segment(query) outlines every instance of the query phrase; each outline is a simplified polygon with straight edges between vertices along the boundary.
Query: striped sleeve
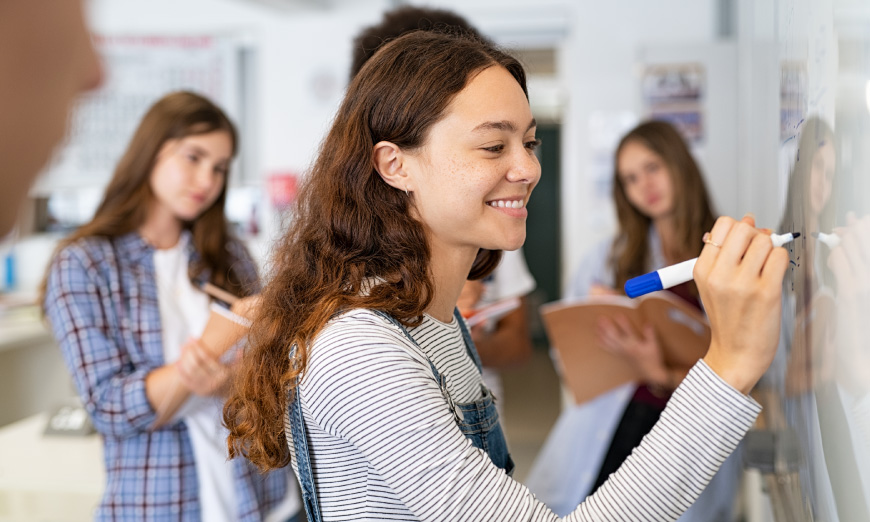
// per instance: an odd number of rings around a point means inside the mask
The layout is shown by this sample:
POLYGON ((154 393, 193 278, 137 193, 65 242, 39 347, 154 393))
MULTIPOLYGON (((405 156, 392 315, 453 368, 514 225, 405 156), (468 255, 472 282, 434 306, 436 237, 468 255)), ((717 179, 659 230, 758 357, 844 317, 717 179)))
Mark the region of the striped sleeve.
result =
MULTIPOLYGON (((398 330, 372 315, 362 322, 358 315, 355 321, 325 329, 313 347, 300 395, 304 407, 319 427, 357 450, 389 488, 389 492, 419 520, 518 520, 551 521, 560 520, 524 486, 510 478, 462 435, 426 362, 398 330)), ((733 451, 760 411, 758 404, 730 387, 702 362, 698 363, 674 394, 657 425, 611 479, 564 520, 575 521, 675 520, 698 496, 726 457, 733 451)), ((325 503, 340 507, 355 494, 368 495, 364 479, 336 478, 340 483, 320 483, 325 503)), ((314 459, 328 460, 330 448, 316 449, 314 459)))
POLYGON ((675 520, 696 500, 725 459, 732 453, 761 411, 760 404, 731 387, 701 360, 694 367, 670 399, 658 422, 636 450, 596 493, 587 499, 569 518, 577 521, 675 520))

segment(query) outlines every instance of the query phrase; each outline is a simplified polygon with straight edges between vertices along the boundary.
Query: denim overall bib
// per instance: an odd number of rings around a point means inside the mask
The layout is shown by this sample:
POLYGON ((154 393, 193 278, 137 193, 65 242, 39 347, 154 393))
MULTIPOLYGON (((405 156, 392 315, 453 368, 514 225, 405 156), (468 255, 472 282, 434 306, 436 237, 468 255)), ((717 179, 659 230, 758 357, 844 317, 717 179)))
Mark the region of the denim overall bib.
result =
MULTIPOLYGON (((486 386, 482 385, 483 397, 478 400, 466 403, 455 403, 447 391, 446 381, 427 357, 431 369, 462 433, 471 441, 474 446, 484 451, 495 464, 509 475, 513 473, 514 463, 509 454, 503 432, 500 425, 494 398, 486 386)), ((303 502, 309 522, 323 522, 317 496, 312 469, 304 419, 298 393, 294 393, 294 398, 289 405, 289 415, 299 478, 303 502)), ((454 316, 460 327, 467 352, 480 372, 482 366, 470 335, 458 311, 454 310, 454 316)), ((381 311, 374 311, 380 316, 397 326, 415 346, 419 346, 404 326, 391 316, 381 311)))

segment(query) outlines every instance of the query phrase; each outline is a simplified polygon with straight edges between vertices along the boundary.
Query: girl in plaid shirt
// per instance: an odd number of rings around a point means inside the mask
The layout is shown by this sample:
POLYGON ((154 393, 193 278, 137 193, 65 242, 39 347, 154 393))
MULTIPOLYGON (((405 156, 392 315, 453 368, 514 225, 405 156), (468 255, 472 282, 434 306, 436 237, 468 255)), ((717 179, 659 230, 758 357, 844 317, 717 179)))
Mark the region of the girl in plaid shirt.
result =
POLYGON ((226 433, 219 420, 224 394, 234 366, 230 360, 216 360, 197 340, 208 318, 209 297, 199 289, 206 281, 242 297, 260 291, 256 267, 243 245, 230 234, 224 211, 229 164, 236 151, 236 130, 224 113, 207 99, 189 92, 177 92, 160 99, 144 116, 115 172, 94 218, 62 242, 50 266, 44 286, 44 308, 80 395, 103 441, 107 486, 96 513, 96 520, 258 521, 287 519, 300 509, 296 491, 289 487, 286 470, 262 475, 246 460, 227 461, 226 433), (194 395, 168 421, 161 410, 179 382, 194 395))

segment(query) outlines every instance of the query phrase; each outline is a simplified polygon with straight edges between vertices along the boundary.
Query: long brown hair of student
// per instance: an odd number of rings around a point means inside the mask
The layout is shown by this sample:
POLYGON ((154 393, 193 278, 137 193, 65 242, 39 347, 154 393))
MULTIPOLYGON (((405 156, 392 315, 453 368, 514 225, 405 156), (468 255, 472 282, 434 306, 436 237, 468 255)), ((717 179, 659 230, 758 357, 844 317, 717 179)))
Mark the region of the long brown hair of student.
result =
POLYGON ((712 228, 715 218, 706 187, 699 168, 681 135, 672 125, 666 122, 653 120, 642 123, 627 133, 619 143, 615 155, 612 191, 620 231, 611 249, 611 264, 614 268, 614 284, 621 290, 627 280, 645 273, 648 268, 650 249, 648 234, 652 220, 635 207, 629 200, 619 171, 618 158, 627 144, 636 143, 648 149, 660 158, 670 175, 673 192, 673 207, 674 241, 671 250, 664 253, 669 262, 678 262, 698 256, 703 245, 701 239, 704 233, 712 228))
MULTIPOLYGON (((264 470, 287 465, 291 457, 284 435, 284 416, 297 378, 306 372, 307 346, 331 317, 342 310, 357 308, 383 310, 407 326, 418 324, 433 295, 433 283, 429 270, 430 251, 423 226, 413 215, 411 202, 414 195, 391 187, 382 180, 372 163, 375 143, 389 141, 408 151, 425 146, 428 130, 443 116, 453 98, 483 69, 497 64, 509 71, 527 94, 524 70, 514 58, 470 40, 418 31, 388 43, 371 58, 353 80, 297 201, 293 225, 275 252, 273 277, 266 287, 233 393, 224 407, 224 421, 230 431, 228 442, 231 457, 243 455, 264 470), (407 51, 425 47, 427 54, 407 51), (291 348, 296 349, 291 364, 291 348)), ((474 262, 469 279, 483 278, 496 267, 502 252, 481 250, 474 262)))

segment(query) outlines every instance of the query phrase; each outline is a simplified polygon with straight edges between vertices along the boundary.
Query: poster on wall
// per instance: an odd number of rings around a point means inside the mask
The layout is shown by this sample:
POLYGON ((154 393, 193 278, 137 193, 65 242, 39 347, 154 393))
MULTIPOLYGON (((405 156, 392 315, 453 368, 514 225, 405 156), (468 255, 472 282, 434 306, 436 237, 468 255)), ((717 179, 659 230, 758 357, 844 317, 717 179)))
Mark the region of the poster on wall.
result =
POLYGON ((101 189, 109 180, 138 123, 149 107, 162 96, 175 90, 189 90, 208 97, 224 109, 234 121, 241 122, 239 88, 239 46, 232 38, 205 36, 138 36, 116 35, 96 37, 95 44, 103 64, 106 79, 99 89, 81 97, 71 115, 67 140, 58 150, 37 185, 35 193, 49 194, 64 189, 101 189))
POLYGON ((647 118, 668 121, 678 128, 686 140, 694 146, 704 142, 705 135, 703 111, 705 74, 703 65, 696 63, 683 63, 681 64, 662 64, 649 66, 644 70, 641 81, 643 110, 647 118))

